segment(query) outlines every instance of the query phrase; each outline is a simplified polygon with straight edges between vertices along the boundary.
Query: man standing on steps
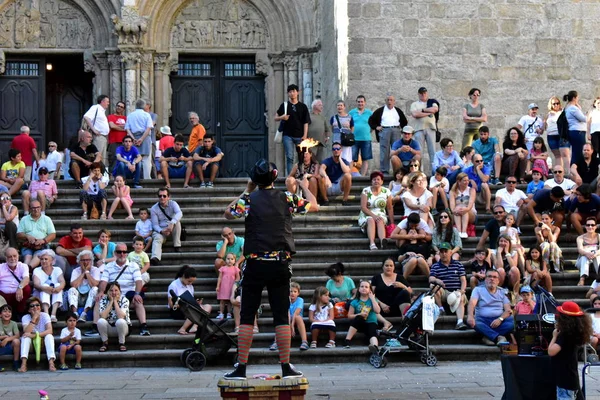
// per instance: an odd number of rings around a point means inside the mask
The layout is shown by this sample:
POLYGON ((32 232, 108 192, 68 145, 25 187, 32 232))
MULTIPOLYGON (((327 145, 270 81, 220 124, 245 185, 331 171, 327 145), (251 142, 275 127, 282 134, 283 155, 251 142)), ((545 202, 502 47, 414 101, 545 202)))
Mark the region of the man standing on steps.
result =
POLYGON ((153 232, 152 253, 150 263, 155 266, 160 264, 162 257, 162 246, 169 236, 172 236, 174 248, 174 252, 181 252, 181 219, 183 215, 178 203, 170 199, 170 190, 167 188, 161 188, 158 192, 158 196, 159 200, 150 210, 153 232))
POLYGON ((296 251, 291 226, 293 215, 302 215, 310 211, 319 211, 315 198, 308 188, 308 180, 306 176, 298 183, 307 198, 306 200, 294 194, 273 189, 273 184, 278 174, 276 166, 264 159, 259 159, 251 171, 251 179, 241 197, 231 202, 225 211, 224 218, 231 219, 245 217, 245 235, 244 254, 246 259, 242 275, 241 323, 239 327, 238 346, 238 363, 234 371, 224 375, 225 379, 246 380, 246 368, 253 337, 253 327, 255 314, 261 302, 262 290, 266 286, 273 315, 273 319, 283 378, 301 377, 302 373, 294 369, 290 361, 291 330, 289 323, 289 286, 292 273, 291 258, 296 251), (258 186, 258 191, 253 190, 258 186))
POLYGON ((410 107, 410 113, 413 118, 412 126, 415 128, 415 138, 423 149, 427 144, 428 162, 422 162, 423 170, 427 175, 432 175, 431 167, 435 154, 435 144, 437 123, 436 118, 436 112, 439 117, 439 103, 434 99, 429 99, 428 90, 424 87, 418 88, 418 101, 412 103, 410 107))
POLYGON ((395 97, 389 94, 385 99, 386 105, 376 110, 369 119, 370 128, 376 131, 380 148, 380 171, 385 174, 389 174, 390 153, 390 145, 401 139, 401 129, 408 124, 407 119, 401 109, 395 106, 395 97))
POLYGON ((293 167, 294 161, 294 154, 298 151, 297 146, 300 142, 308 137, 308 127, 311 122, 309 112, 307 106, 299 101, 299 89, 297 85, 292 84, 288 86, 287 91, 289 100, 286 105, 282 103, 276 113, 274 120, 277 122, 283 122, 282 133, 283 131, 283 143, 286 161, 286 173, 289 174, 293 167))
POLYGON ((97 99, 97 104, 91 107, 83 116, 89 128, 89 132, 93 134, 93 143, 98 150, 101 156, 101 160, 106 167, 108 162, 107 156, 108 136, 110 128, 106 113, 110 103, 109 97, 105 95, 100 95, 97 99))

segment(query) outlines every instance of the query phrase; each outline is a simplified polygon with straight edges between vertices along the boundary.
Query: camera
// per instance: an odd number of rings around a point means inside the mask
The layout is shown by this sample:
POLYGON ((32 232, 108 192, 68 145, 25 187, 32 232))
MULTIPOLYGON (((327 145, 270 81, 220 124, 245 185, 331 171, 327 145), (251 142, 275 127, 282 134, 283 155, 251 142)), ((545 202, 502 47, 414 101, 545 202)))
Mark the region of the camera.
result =
POLYGON ((541 228, 543 225, 542 221, 541 223, 540 221, 538 224, 538 228, 539 226, 541 228))

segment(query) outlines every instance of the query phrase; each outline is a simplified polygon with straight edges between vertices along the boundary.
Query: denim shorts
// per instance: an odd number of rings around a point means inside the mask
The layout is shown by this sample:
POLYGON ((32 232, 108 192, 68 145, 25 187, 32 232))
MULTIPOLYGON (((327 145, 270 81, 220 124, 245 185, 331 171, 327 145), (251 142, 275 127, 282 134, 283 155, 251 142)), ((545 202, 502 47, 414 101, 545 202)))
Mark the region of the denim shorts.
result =
POLYGON ((185 178, 187 169, 186 170, 186 166, 180 167, 178 168, 169 166, 168 169, 169 178, 185 178))
MULTIPOLYGON (((560 144, 560 135, 548 135, 547 137, 547 141, 550 149, 553 150, 557 150, 561 147, 560 144)), ((565 147, 569 147, 567 146, 562 146, 565 147)))
POLYGON ((356 141, 352 149, 352 157, 354 162, 358 162, 359 152, 362 160, 365 161, 373 159, 372 150, 372 146, 371 141, 356 141))
POLYGON ((13 355, 13 350, 12 343, 8 343, 6 346, 2 347, 0 347, 0 356, 9 355, 13 355))
POLYGON ((557 400, 575 400, 577 397, 577 391, 573 390, 563 389, 565 388, 556 387, 557 400))

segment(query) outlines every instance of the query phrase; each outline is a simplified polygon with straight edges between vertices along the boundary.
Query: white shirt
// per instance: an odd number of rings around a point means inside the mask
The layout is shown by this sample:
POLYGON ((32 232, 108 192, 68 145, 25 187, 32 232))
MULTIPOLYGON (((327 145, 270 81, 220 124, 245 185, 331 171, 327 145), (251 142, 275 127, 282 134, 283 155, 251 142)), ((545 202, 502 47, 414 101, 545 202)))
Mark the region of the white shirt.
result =
POLYGON ((517 205, 518 201, 521 200, 527 199, 527 195, 520 189, 516 189, 511 193, 505 188, 497 190, 496 197, 501 199, 499 204, 503 206, 507 212, 518 212, 519 208, 517 205))
MULTIPOLYGON (((432 234, 432 231, 428 224, 427 224, 422 218, 417 226, 417 230, 421 229, 425 231, 425 233, 430 234, 432 234)), ((408 223, 407 218, 406 218, 402 220, 398 226, 401 230, 402 229, 408 230, 408 223)))
POLYGON ((444 189, 447 195, 449 193, 450 187, 448 179, 444 177, 441 181, 438 181, 435 176, 431 176, 429 184, 429 188, 431 189, 438 186, 443 183, 445 184, 444 189))
POLYGON ((317 310, 316 304, 311 304, 309 307, 309 311, 314 311, 314 320, 313 324, 329 326, 335 326, 335 322, 329 318, 329 310, 333 308, 332 302, 326 305, 322 306, 317 310))
POLYGON ((429 190, 425 190, 420 197, 416 197, 409 192, 410 191, 405 191, 401 196, 402 200, 403 198, 405 212, 404 216, 408 217, 412 213, 417 211, 410 209, 406 204, 405 199, 409 199, 413 204, 422 205, 426 205, 428 200, 434 196, 429 190))
MULTIPOLYGON (((121 274, 118 280, 121 287, 121 292, 124 296, 128 291, 135 291, 135 283, 142 280, 140 269, 137 263, 127 263, 122 267, 127 269, 121 274)), ((101 276, 101 281, 110 282, 115 280, 121 271, 121 267, 116 264, 116 260, 105 265, 105 268, 101 276)))
POLYGON ((394 106, 390 110, 387 106, 387 105, 383 107, 383 111, 381 119, 381 126, 383 127, 398 126, 400 125, 400 117, 394 106))
MULTIPOLYGON (((74 336, 71 340, 81 341, 82 338, 80 329, 76 328, 74 328, 74 336)), ((70 335, 70 331, 69 331, 68 327, 65 327, 61 330, 60 339, 62 339, 70 335)), ((65 343, 69 345, 73 343, 65 343)))
POLYGON ((590 114, 591 120, 590 129, 590 133, 599 132, 600 130, 600 110, 596 109, 593 109, 590 114))
POLYGON ((45 163, 46 168, 48 168, 49 172, 53 172, 57 170, 56 169, 58 163, 62 163, 63 157, 61 153, 55 150, 53 151, 48 153, 45 163))
POLYGON ((423 109, 427 108, 427 102, 417 101, 412 103, 410 107, 411 121, 411 125, 415 131, 419 131, 425 129, 435 129, 435 118, 434 114, 430 114, 427 116, 418 118, 412 117, 413 112, 419 112, 423 109))
MULTIPOLYGON (((99 193, 100 189, 98 182, 103 182, 107 186, 109 182, 109 178, 105 173, 100 180, 96 182, 92 182, 89 186, 87 193, 91 195, 96 195, 99 193)), ((82 183, 85 184, 89 178, 89 176, 86 176, 81 178, 82 183)))
POLYGON ((181 280, 182 279, 177 278, 168 286, 167 293, 168 298, 171 298, 171 290, 178 296, 179 296, 186 291, 188 291, 193 297, 194 295, 194 289, 192 285, 184 285, 181 280))
POLYGON ((110 129, 105 110, 100 104, 96 104, 89 109, 83 116, 86 117, 90 120, 94 128, 100 132, 104 136, 108 135, 110 129))
MULTIPOLYGON (((95 266, 92 266, 90 270, 90 274, 92 278, 99 281, 101 276, 101 272, 99 268, 95 266)), ((71 283, 78 279, 81 274, 81 267, 76 267, 72 272, 71 279, 71 283)), ((91 288, 92 285, 89 285, 87 278, 84 278, 81 284, 82 285, 88 284, 91 288)))
POLYGON ((522 126, 522 129, 525 136, 526 142, 532 142, 538 136, 536 129, 543 129, 543 120, 542 116, 538 114, 536 117, 532 117, 529 115, 525 115, 519 120, 518 125, 522 126))
MULTIPOLYGON (((544 186, 544 188, 550 188, 550 189, 556 186, 560 186, 564 190, 571 190, 576 186, 575 182, 567 178, 566 178, 559 184, 554 180, 556 179, 551 179, 547 180, 544 186)), ((566 200, 571 196, 569 195, 565 194, 564 199, 565 200, 566 200)))

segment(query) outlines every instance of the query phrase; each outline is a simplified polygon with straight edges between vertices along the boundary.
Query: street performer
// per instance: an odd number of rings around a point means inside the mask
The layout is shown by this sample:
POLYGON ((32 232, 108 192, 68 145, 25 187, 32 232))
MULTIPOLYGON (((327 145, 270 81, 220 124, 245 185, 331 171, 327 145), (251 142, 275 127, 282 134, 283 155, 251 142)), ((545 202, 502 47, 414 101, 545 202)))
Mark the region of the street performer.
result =
POLYGON ((243 194, 229 205, 224 214, 225 218, 230 219, 245 217, 245 241, 243 253, 246 259, 245 264, 242 268, 241 323, 239 327, 238 344, 238 363, 234 371, 224 375, 225 379, 246 380, 246 367, 253 338, 253 327, 255 314, 261 302, 262 289, 266 286, 272 311, 283 378, 303 377, 302 372, 295 370, 290 361, 291 335, 288 312, 290 304, 289 299, 291 272, 291 258, 295 251, 295 246, 291 228, 292 216, 318 211, 316 199, 309 189, 307 175, 298 183, 307 200, 295 194, 274 189, 273 184, 278 174, 276 166, 264 159, 259 159, 250 173, 251 177, 243 194))

